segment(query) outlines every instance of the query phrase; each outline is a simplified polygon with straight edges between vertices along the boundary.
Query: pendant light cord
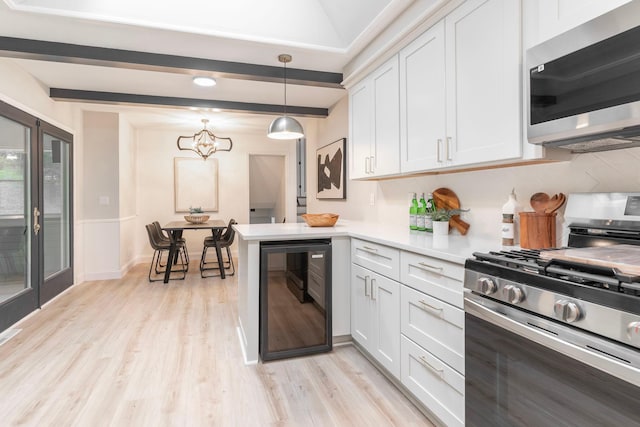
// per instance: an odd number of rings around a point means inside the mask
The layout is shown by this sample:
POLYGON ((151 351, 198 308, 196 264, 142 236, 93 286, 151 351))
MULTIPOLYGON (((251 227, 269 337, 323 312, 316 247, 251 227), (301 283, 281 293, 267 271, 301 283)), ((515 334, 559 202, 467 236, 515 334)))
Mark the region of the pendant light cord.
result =
POLYGON ((285 60, 284 65, 284 114, 286 117, 287 111, 287 63, 285 60))

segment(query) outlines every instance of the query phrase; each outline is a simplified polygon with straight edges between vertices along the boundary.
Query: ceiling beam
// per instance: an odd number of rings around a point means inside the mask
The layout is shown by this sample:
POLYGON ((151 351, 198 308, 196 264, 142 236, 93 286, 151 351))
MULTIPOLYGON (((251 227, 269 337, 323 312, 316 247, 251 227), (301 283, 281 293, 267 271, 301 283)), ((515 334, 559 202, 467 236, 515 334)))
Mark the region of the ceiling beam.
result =
MULTIPOLYGON (((46 41, 7 37, 0 37, 0 55, 8 57, 57 62, 162 72, 193 75, 203 73, 216 77, 282 83, 284 76, 284 67, 262 65, 153 53, 46 41)), ((343 77, 341 73, 335 73, 291 68, 287 68, 287 83, 302 85, 335 88, 342 88, 341 84, 343 77)))
MULTIPOLYGON (((283 115, 283 105, 251 103, 231 101, 161 96, 92 91, 55 88, 50 88, 50 97, 54 100, 98 103, 105 104, 145 106, 213 108, 229 111, 283 115)), ((286 105, 287 114, 298 116, 326 118, 328 114, 328 109, 322 108, 286 105)))

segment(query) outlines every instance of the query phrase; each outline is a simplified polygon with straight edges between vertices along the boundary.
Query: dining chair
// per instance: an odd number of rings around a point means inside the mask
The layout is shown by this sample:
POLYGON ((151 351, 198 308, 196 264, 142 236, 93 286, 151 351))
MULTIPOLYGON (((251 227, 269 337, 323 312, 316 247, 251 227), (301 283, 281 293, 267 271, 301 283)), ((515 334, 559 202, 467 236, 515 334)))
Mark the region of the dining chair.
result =
POLYGON ((203 242, 203 250, 200 263, 200 270, 202 278, 220 276, 221 269, 230 270, 230 274, 225 271, 225 276, 233 276, 235 273, 235 267, 230 248, 234 241, 235 237, 235 231, 232 226, 238 223, 232 218, 222 233, 217 236, 215 235, 206 237, 203 242), (226 250, 226 259, 222 255, 222 266, 220 266, 216 257, 215 261, 206 262, 207 250, 209 248, 216 248, 216 253, 221 253, 224 247, 226 250), (206 274, 205 271, 212 271, 214 270, 220 273, 212 274, 206 274))
MULTIPOLYGON (((160 281, 165 278, 152 278, 152 272, 155 271, 156 275, 163 275, 165 271, 160 264, 161 253, 165 251, 168 253, 172 242, 162 240, 158 234, 154 224, 148 224, 145 226, 148 236, 150 245, 154 251, 151 262, 148 277, 150 282, 160 281)), ((182 273, 182 277, 177 277, 174 279, 184 280, 188 267, 185 256, 185 247, 178 242, 177 247, 178 251, 176 260, 180 259, 180 264, 173 264, 180 266, 175 269, 172 268, 171 273, 182 273)), ((166 263, 164 267, 166 270, 166 263)))
MULTIPOLYGON (((165 233, 158 221, 155 221, 151 223, 155 229, 156 235, 164 242, 170 243, 171 239, 169 235, 165 233)), ((184 247, 184 252, 186 259, 187 267, 190 261, 188 251, 186 244, 186 239, 181 237, 176 241, 184 247)), ((167 264, 163 264, 160 260, 159 266, 163 267, 167 264)))

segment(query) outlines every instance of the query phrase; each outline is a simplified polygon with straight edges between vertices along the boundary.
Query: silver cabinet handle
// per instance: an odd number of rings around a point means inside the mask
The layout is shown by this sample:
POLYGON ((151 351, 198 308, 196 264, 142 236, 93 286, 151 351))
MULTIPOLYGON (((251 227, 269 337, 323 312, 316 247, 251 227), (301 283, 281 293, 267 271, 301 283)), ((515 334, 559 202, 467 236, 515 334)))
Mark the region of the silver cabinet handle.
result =
POLYGON ((372 300, 376 300, 376 298, 374 294, 374 290, 375 280, 377 279, 372 278, 371 281, 371 298, 372 300))
POLYGON ((443 310, 443 308, 442 307, 438 307, 431 305, 425 301, 424 300, 420 300, 419 303, 423 306, 428 308, 432 310, 442 312, 443 310))
POLYGON ((369 169, 371 174, 375 173, 375 156, 371 156, 369 157, 370 161, 369 169))
POLYGON ((441 267, 434 266, 427 264, 423 262, 419 262, 418 264, 418 268, 427 271, 440 274, 443 272, 443 268, 441 267))
POLYGON ((451 137, 447 137, 446 152, 446 160, 452 160, 451 155, 451 143, 452 139, 451 137))
POLYGON ((36 207, 34 207, 33 215, 34 219, 33 220, 34 224, 33 226, 34 234, 37 236, 41 227, 39 223, 39 219, 40 213, 39 209, 36 207))
POLYGON ((379 249, 366 246, 364 246, 363 245, 362 250, 373 253, 377 253, 379 251, 377 250, 379 249))
POLYGON ((442 162, 441 155, 441 151, 442 139, 437 139, 437 162, 442 162))
POLYGON ((429 363, 424 356, 420 356, 419 358, 422 365, 435 373, 442 379, 443 379, 443 375, 444 371, 445 370, 436 368, 429 363))
POLYGON ((369 157, 365 157, 364 159, 365 163, 365 174, 368 174, 369 172, 369 157))
POLYGON ((364 277, 365 283, 364 290, 365 296, 370 296, 369 285, 370 287, 370 278, 368 275, 364 277))

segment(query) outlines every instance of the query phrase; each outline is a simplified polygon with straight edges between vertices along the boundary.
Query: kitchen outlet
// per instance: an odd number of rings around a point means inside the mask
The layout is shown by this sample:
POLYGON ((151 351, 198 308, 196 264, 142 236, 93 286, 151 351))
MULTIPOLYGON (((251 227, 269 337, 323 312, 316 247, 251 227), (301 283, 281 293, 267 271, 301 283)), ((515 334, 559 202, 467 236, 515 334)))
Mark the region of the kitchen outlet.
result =
POLYGON ((99 199, 99 204, 102 205, 109 205, 110 201, 108 196, 100 196, 99 199))
POLYGON ((373 193, 370 193, 370 202, 369 200, 370 206, 374 206, 375 204, 375 193, 371 192, 373 193))

